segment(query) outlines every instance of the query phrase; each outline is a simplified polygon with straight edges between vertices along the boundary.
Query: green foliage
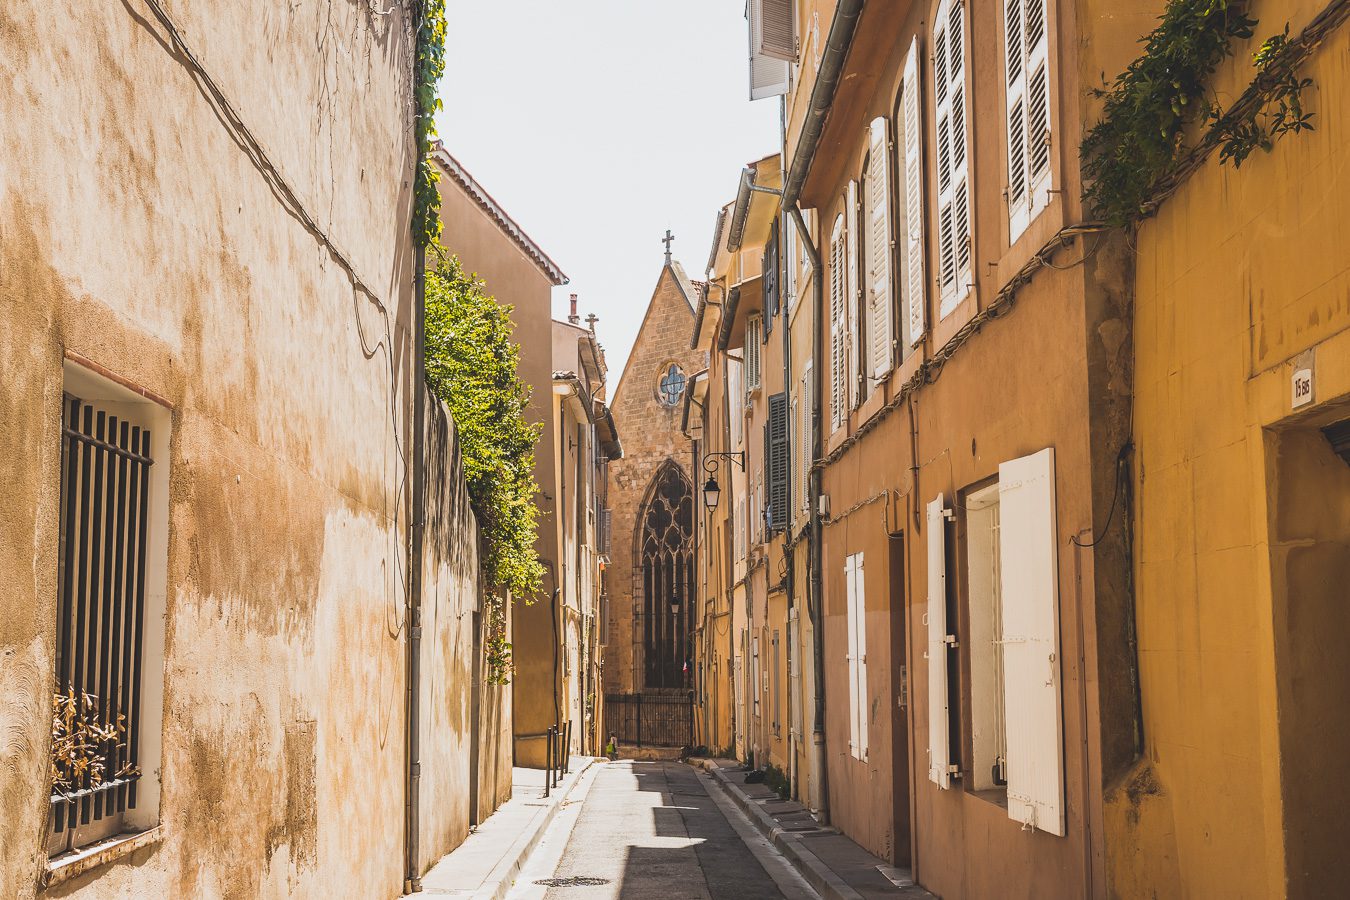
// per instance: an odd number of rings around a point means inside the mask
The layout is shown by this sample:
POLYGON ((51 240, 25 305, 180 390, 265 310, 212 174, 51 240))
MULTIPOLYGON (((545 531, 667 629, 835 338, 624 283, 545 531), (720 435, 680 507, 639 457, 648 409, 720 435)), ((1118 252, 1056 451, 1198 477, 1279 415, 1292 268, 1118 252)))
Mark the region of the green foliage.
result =
POLYGON ((415 130, 418 153, 418 164, 414 190, 413 234, 418 246, 432 246, 440 236, 438 180, 439 174, 431 158, 432 149, 436 134, 434 115, 443 108, 436 88, 445 68, 445 45, 446 29, 445 0, 421 0, 417 7, 418 14, 416 38, 415 81, 414 89, 416 105, 415 130))
MULTIPOLYGON (((456 424, 469 493, 485 542, 484 570, 491 588, 509 590, 515 597, 530 603, 542 587, 543 568, 534 549, 537 528, 536 485, 533 476, 534 454, 541 427, 524 419, 530 393, 518 376, 519 348, 512 340, 511 310, 496 303, 480 280, 465 271, 458 259, 435 248, 436 267, 426 275, 425 350, 427 377, 435 394, 446 403, 456 424)), ((510 645, 505 642, 505 614, 494 624, 491 615, 489 655, 499 658, 509 669, 510 645)))
POLYGON ((1142 40, 1145 50, 1100 96, 1106 98, 1102 120, 1090 130, 1081 147, 1086 180, 1085 199, 1098 217, 1114 226, 1128 226, 1146 214, 1149 201, 1187 153, 1185 136, 1197 124, 1205 126, 1200 141, 1220 144, 1222 161, 1238 164, 1258 145, 1268 150, 1279 136, 1312 128, 1299 100, 1299 91, 1309 83, 1289 75, 1281 82, 1264 85, 1261 78, 1287 45, 1287 34, 1265 41, 1255 60, 1259 73, 1255 87, 1272 88, 1254 108, 1223 112, 1209 93, 1208 82, 1220 64, 1233 54, 1233 42, 1252 38, 1257 21, 1246 14, 1243 0, 1169 0, 1158 26, 1142 40))

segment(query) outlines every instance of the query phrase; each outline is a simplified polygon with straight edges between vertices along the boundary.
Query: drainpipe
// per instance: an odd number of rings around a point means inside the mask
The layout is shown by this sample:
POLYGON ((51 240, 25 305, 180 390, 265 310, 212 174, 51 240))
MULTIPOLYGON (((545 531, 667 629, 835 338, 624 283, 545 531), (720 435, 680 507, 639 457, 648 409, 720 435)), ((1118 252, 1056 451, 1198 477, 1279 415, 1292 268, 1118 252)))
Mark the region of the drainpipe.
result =
POLYGON ((415 255, 413 325, 415 340, 414 358, 412 439, 410 451, 411 483, 410 523, 408 555, 410 559, 406 619, 408 634, 406 734, 407 754, 407 787, 405 832, 406 854, 405 893, 420 892, 420 694, 421 602, 425 515, 424 481, 425 477, 425 423, 427 388, 425 377, 424 341, 425 279, 425 248, 419 247, 415 255))
POLYGON ((821 258, 802 217, 800 207, 794 202, 790 211, 812 265, 813 306, 812 311, 812 353, 816 363, 812 368, 812 465, 809 476, 808 607, 813 633, 815 700, 813 718, 813 765, 819 785, 819 814, 823 823, 829 823, 829 799, 826 760, 822 571, 821 472, 814 466, 823 454, 823 434, 820 426, 823 385, 823 343, 822 310, 824 285, 821 258))

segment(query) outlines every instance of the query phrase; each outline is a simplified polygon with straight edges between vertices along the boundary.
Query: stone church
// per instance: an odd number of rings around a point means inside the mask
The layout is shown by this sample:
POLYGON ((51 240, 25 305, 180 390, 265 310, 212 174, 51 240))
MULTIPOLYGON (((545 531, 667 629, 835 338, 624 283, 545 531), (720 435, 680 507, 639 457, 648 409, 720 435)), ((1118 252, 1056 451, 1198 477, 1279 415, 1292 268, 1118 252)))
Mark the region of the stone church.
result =
POLYGON ((609 464, 610 566, 607 575, 609 617, 604 670, 605 691, 613 694, 692 688, 694 648, 694 532, 697 498, 692 444, 680 430, 685 389, 690 376, 706 367, 706 354, 689 348, 694 312, 703 284, 692 282, 667 249, 666 260, 611 405, 617 427, 625 437, 625 456, 609 464))

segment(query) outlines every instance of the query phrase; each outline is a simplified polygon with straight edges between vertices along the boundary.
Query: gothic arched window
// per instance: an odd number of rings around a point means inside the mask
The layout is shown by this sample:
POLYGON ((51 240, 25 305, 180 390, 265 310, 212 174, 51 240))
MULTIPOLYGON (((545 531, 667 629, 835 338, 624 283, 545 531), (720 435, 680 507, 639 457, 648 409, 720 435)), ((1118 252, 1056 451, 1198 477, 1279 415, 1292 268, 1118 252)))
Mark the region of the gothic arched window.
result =
POLYGON ((657 472, 641 517, 640 549, 643 607, 643 636, 645 656, 645 688, 681 688, 691 684, 693 654, 694 596, 693 550, 694 498, 689 482, 677 465, 669 461, 657 472))

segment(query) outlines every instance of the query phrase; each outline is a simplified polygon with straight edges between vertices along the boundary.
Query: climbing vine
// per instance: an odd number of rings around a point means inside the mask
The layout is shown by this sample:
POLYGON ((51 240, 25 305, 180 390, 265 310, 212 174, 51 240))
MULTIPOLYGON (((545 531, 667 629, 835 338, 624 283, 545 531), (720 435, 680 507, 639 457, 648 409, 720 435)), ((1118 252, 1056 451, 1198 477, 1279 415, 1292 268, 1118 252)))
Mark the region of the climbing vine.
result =
POLYGON ((1196 147, 1219 146, 1221 161, 1239 165, 1258 147, 1267 150, 1283 135, 1312 129, 1311 114, 1303 111, 1301 92, 1311 80, 1297 77, 1283 63, 1290 45, 1288 29, 1263 43, 1254 58, 1258 76, 1240 100, 1224 110, 1209 88, 1209 80, 1222 62, 1234 54, 1234 41, 1251 39, 1258 21, 1248 15, 1243 0, 1169 0, 1157 27, 1141 40, 1146 49, 1108 88, 1097 93, 1105 99, 1102 120, 1090 130, 1081 147, 1088 184, 1083 195, 1097 216, 1109 224, 1126 227, 1146 215, 1154 199, 1196 147), (1188 148, 1186 138, 1197 126, 1202 130, 1196 144, 1188 148))
POLYGON ((445 0, 422 0, 417 6, 416 50, 415 65, 415 126, 418 160, 414 191, 413 234, 418 246, 428 247, 434 244, 440 235, 438 180, 439 175, 431 156, 436 133, 434 117, 443 107, 438 94, 438 84, 445 67, 445 47, 446 29, 445 0))
POLYGON ((457 258, 436 247, 433 253, 434 268, 427 273, 425 312, 425 361, 428 380, 435 394, 445 402, 456 424, 469 494, 484 540, 484 570, 490 590, 487 654, 491 681, 503 684, 510 674, 511 662, 503 602, 497 592, 506 591, 529 604, 542 587, 543 568, 534 549, 537 528, 536 485, 533 476, 535 446, 542 431, 524 419, 530 392, 518 376, 520 348, 512 339, 511 308, 499 305, 486 291, 484 283, 464 269, 457 258))

